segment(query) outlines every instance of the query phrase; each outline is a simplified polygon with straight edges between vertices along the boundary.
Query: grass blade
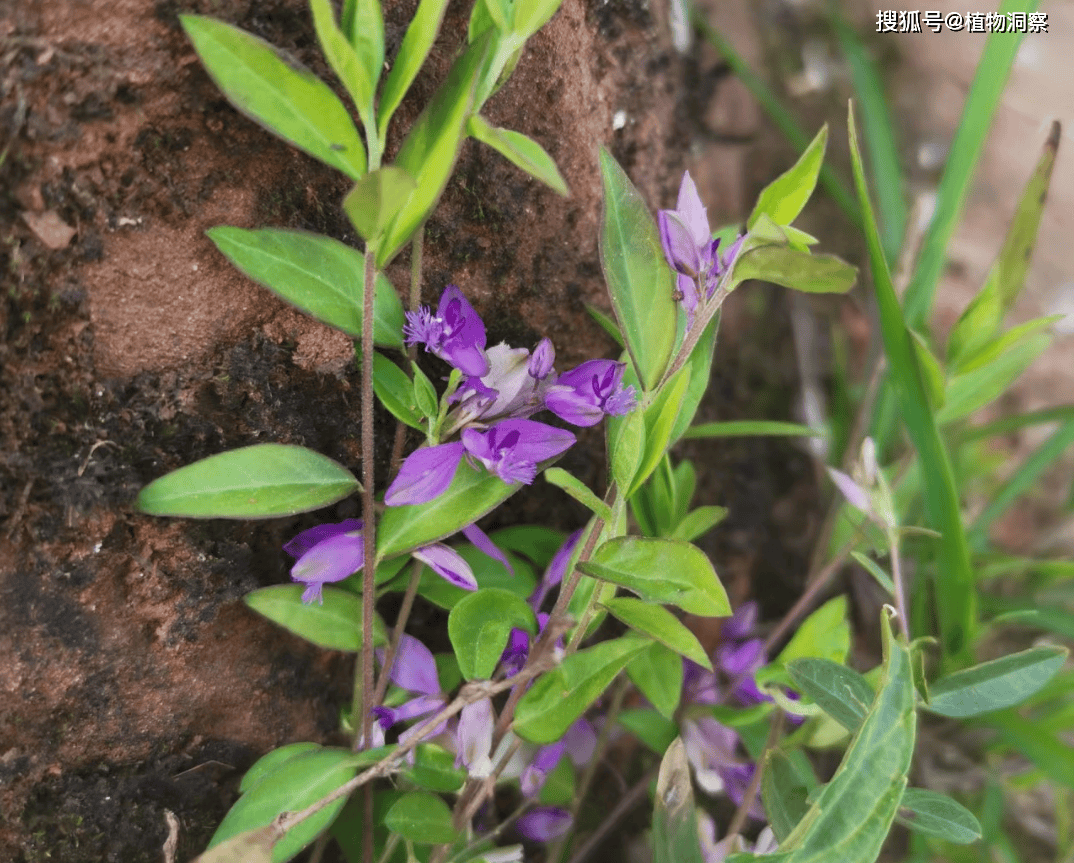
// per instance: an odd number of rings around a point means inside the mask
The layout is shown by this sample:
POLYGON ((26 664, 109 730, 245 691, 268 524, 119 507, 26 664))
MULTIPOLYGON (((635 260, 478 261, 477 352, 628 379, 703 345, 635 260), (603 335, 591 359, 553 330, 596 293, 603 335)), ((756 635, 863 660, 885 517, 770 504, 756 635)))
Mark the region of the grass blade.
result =
POLYGON ((961 518, 959 498, 949 457, 940 436, 927 397, 910 333, 892 283, 869 198, 859 150, 852 103, 848 123, 855 183, 862 211, 885 351, 890 367, 890 378, 912 442, 921 460, 927 520, 930 526, 941 533, 936 590, 936 603, 945 663, 959 668, 971 663, 970 643, 975 631, 974 580, 969 557, 969 550, 961 518))

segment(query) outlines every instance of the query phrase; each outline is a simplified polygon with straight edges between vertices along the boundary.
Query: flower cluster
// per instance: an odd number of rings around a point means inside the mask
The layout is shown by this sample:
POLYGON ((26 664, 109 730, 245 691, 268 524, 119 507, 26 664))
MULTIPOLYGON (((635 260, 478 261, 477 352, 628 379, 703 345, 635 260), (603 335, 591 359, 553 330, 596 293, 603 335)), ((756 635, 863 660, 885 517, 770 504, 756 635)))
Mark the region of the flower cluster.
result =
POLYGON ((709 226, 706 209, 702 203, 693 180, 686 171, 681 184, 675 210, 660 210, 657 215, 662 246, 667 262, 677 273, 677 297, 688 315, 688 325, 692 324, 695 312, 703 295, 706 300, 713 297, 720 277, 728 268, 740 250, 744 237, 740 236, 721 256, 718 251, 720 238, 713 239, 709 226))
POLYGON ((408 313, 405 333, 408 345, 424 344, 426 351, 446 361, 465 376, 449 400, 454 407, 446 417, 443 438, 458 435, 458 439, 419 449, 406 459, 384 497, 389 506, 423 504, 447 490, 464 456, 473 467, 482 466, 508 484, 533 483, 539 463, 559 456, 575 442, 575 434, 528 418, 545 408, 574 426, 594 426, 604 415, 621 415, 633 409, 636 400, 633 388, 622 384, 625 364, 607 360, 592 360, 558 377, 554 369, 555 351, 549 339, 543 339, 532 352, 500 344, 486 351, 487 336, 484 322, 456 286, 445 288, 435 314, 427 307, 408 313))

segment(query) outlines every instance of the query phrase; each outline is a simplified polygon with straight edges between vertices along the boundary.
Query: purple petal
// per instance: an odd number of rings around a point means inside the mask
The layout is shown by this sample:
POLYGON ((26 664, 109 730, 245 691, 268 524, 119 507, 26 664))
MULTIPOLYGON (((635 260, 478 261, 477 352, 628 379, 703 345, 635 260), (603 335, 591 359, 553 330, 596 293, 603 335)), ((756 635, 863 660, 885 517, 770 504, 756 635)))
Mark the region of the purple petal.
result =
POLYGON ((488 469, 509 484, 517 482, 528 484, 535 476, 538 463, 559 455, 574 443, 576 437, 570 432, 527 419, 508 419, 484 431, 465 429, 462 434, 462 443, 468 453, 488 469))
POLYGON ((410 505, 428 502, 443 493, 449 487, 464 453, 464 449, 461 443, 456 442, 420 449, 408 456, 401 466, 398 474, 385 493, 385 503, 390 506, 410 505))
POLYGON ((554 555, 543 577, 544 582, 552 587, 561 583, 566 574, 567 566, 584 530, 580 529, 572 533, 554 555))
POLYGON ((828 472, 834 483, 850 504, 867 515, 872 513, 872 509, 868 494, 849 475, 835 468, 827 467, 828 472))
POLYGON ((621 414, 633 408, 634 400, 633 388, 623 388, 622 379, 626 364, 608 360, 591 360, 560 376, 554 386, 550 387, 545 397, 545 406, 563 419, 576 425, 587 426, 597 424, 605 413, 621 414))
POLYGON ((406 691, 423 693, 434 697, 440 694, 440 686, 434 657, 427 647, 417 639, 404 633, 401 637, 398 651, 389 675, 391 681, 406 691))
POLYGON ((362 519, 347 519, 341 522, 317 525, 300 533, 283 546, 283 550, 296 559, 301 557, 319 543, 343 533, 362 530, 363 524, 362 519))
POLYGON ((531 355, 528 367, 528 372, 531 377, 537 380, 544 380, 552 373, 555 360, 555 352, 554 347, 549 339, 545 336, 538 344, 531 355))
POLYGON ((412 556, 429 566, 436 574, 458 587, 472 591, 477 590, 478 586, 472 570, 467 562, 456 552, 451 548, 445 545, 437 543, 414 550, 412 556))
POLYGON ((758 604, 751 600, 741 604, 731 617, 722 624, 722 639, 735 641, 747 639, 751 636, 757 623, 758 613, 758 604))
POLYGON ((515 575, 512 565, 506 556, 480 528, 475 523, 465 527, 462 531, 465 537, 479 550, 487 556, 503 564, 511 575, 515 575))
POLYGON ((321 599, 321 584, 341 581, 362 568, 363 562, 363 545, 362 532, 359 530, 337 535, 317 543, 314 547, 299 558, 292 568, 291 575, 292 580, 305 583, 309 586, 303 596, 303 601, 307 602, 321 599))
POLYGON ((437 318, 443 321, 443 338, 435 353, 468 375, 485 376, 489 370, 489 363, 484 351, 487 338, 484 323, 459 289, 452 284, 444 289, 437 310, 437 318))
POLYGON ((519 672, 525 664, 530 647, 530 637, 528 633, 521 629, 513 627, 506 646, 501 656, 500 661, 503 666, 503 671, 507 676, 511 676, 519 672))
POLYGON ((764 664, 765 658, 763 641, 759 639, 751 639, 739 644, 729 644, 721 646, 717 651, 717 664, 731 677, 737 677, 747 673, 754 672, 764 664))
POLYGON ((495 717, 490 699, 485 698, 464 707, 461 712, 456 731, 456 743, 457 751, 456 766, 465 766, 472 778, 485 778, 491 774, 492 766, 490 756, 495 717))
POLYGON ((558 384, 551 386, 545 396, 545 406, 563 420, 574 425, 585 427, 596 425, 603 419, 604 413, 599 403, 579 393, 571 387, 558 384))
POLYGON ((689 227, 676 211, 660 210, 658 214, 658 223, 663 251, 670 266, 678 272, 691 277, 699 276, 701 263, 698 246, 689 227))
POLYGON ((569 811, 556 807, 536 807, 518 819, 517 826, 520 833, 527 839, 534 842, 548 842, 565 834, 571 828, 572 820, 569 811))
POLYGON ((535 754, 530 764, 524 771, 520 779, 520 787, 524 796, 531 797, 539 792, 546 780, 549 773, 557 766, 565 751, 565 744, 561 741, 552 744, 540 747, 535 754))
POLYGON ((592 725, 585 718, 579 718, 570 726, 562 739, 568 755, 576 767, 582 767, 590 761, 596 749, 597 737, 592 725))
POLYGON ((695 243, 699 247, 707 245, 711 242, 711 235, 706 210, 697 191, 696 185, 687 170, 684 175, 677 198, 677 213, 689 230, 695 243))
MULTIPOLYGON (((756 769, 753 764, 733 764, 719 768, 724 784, 724 789, 736 806, 741 805, 756 769)), ((758 795, 756 795, 748 812, 750 816, 758 820, 764 820, 764 812, 758 795)))

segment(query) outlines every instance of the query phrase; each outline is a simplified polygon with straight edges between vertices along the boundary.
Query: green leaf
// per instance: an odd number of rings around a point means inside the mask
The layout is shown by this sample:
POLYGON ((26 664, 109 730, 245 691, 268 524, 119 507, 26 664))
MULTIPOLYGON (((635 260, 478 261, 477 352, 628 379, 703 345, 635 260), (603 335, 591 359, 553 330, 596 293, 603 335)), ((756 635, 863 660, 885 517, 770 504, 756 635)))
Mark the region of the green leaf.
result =
MULTIPOLYGON (((937 423, 928 400, 907 324, 916 320, 911 314, 904 318, 885 259, 867 191, 858 144, 852 104, 847 117, 855 183, 863 216, 875 292, 877 298, 883 341, 899 409, 921 463, 927 526, 941 533, 936 590, 936 605, 945 664, 966 664, 970 661, 969 644, 976 627, 974 580, 961 512, 959 495, 949 457, 937 429, 937 423)), ((952 394, 949 387, 945 409, 950 407, 952 394)))
POLYGON ((777 225, 790 225, 803 209, 815 188, 824 157, 828 133, 827 125, 825 124, 793 167, 769 184, 760 194, 754 209, 747 223, 747 228, 752 229, 762 214, 769 216, 777 225))
POLYGON ((672 295, 674 288, 672 273, 664 258, 658 232, 640 195, 613 157, 601 147, 600 160, 604 191, 604 213, 600 240, 601 262, 618 321, 634 366, 645 389, 652 389, 659 380, 668 364, 675 339, 677 310, 672 295))
POLYGON ((433 384, 416 363, 412 361, 411 365, 413 374, 413 398, 421 413, 428 418, 436 418, 439 411, 439 401, 433 384))
POLYGON ((519 484, 509 485, 487 471, 473 468, 463 460, 460 465, 449 488, 435 499, 424 504, 387 507, 378 527, 378 558, 383 559, 415 549, 452 535, 485 515, 521 488, 519 484))
MULTIPOLYGON (((958 223, 979 155, 984 145, 993 114, 998 106, 1017 52, 1025 34, 993 32, 988 36, 964 105, 963 112, 953 140, 938 191, 935 211, 924 237, 912 279, 905 294, 906 320, 913 329, 922 329, 930 313, 935 289, 947 258, 947 249, 958 223)), ((1014 12, 1029 13, 1037 8, 1038 0, 1003 0, 998 13, 1005 15, 1014 12)))
POLYGON ((899 823, 915 832, 957 844, 968 844, 979 840, 982 834, 981 827, 975 816, 959 803, 944 794, 920 788, 906 788, 900 806, 900 812, 896 819, 899 823))
POLYGON ((565 197, 569 196, 568 188, 554 161, 540 145, 522 133, 492 126, 478 114, 473 114, 468 121, 468 130, 470 135, 498 152, 515 165, 559 194, 565 197))
POLYGON ((1051 336, 1047 334, 1038 334, 1018 343, 990 362, 964 374, 957 375, 948 382, 944 405, 936 414, 936 422, 945 425, 963 418, 1002 395, 1051 344, 1051 336))
POLYGON ((824 254, 816 255, 797 250, 790 246, 772 245, 763 245, 741 254, 735 263, 734 274, 736 282, 754 279, 777 284, 790 289, 810 293, 845 293, 853 287, 857 278, 857 269, 833 255, 824 254))
POLYGON ((393 362, 379 353, 374 353, 373 385, 376 396, 394 417, 407 425, 420 431, 425 431, 425 424, 422 414, 417 408, 414 396, 414 384, 404 371, 393 362))
POLYGON ((895 592, 895 587, 892 579, 879 565, 870 558, 859 552, 851 550, 850 554, 877 582, 887 593, 888 595, 893 597, 895 592))
POLYGON ((645 434, 644 417, 642 412, 636 410, 620 420, 607 423, 608 451, 610 456, 613 477, 620 489, 629 489, 640 465, 645 443, 645 434))
POLYGON ((366 171, 365 149, 346 108, 326 84, 291 57, 258 37, 209 16, 180 15, 180 21, 210 76, 234 107, 275 134, 357 181, 366 171))
POLYGON ((717 334, 722 314, 718 311, 707 326, 694 348, 686 364, 690 377, 690 381, 680 407, 670 438, 673 444, 683 438, 694 419, 701 401, 708 389, 717 334))
MULTIPOLYGON (((304 589, 303 584, 288 584, 262 588, 247 594, 244 600, 250 608, 287 630, 322 648, 352 652, 360 651, 362 646, 362 599, 348 590, 326 587, 322 588, 323 604, 302 602, 301 596, 304 589)), ((388 644, 384 622, 374 614, 374 645, 381 646, 388 644)))
POLYGON ((410 130, 395 159, 395 164, 416 180, 416 189, 388 227, 377 250, 377 267, 382 269, 409 240, 415 231, 428 217, 442 193, 450 177, 465 135, 466 124, 474 103, 474 91, 485 63, 489 40, 485 37, 470 46, 455 62, 447 77, 410 130))
POLYGON ((559 740, 569 727, 596 700, 631 659, 651 644, 647 639, 630 635, 605 641, 566 657, 559 667, 537 679, 518 703, 513 727, 518 736, 532 743, 547 744, 559 740))
MULTIPOLYGON (((363 754, 335 748, 320 748, 287 759, 266 775, 233 805, 215 832, 208 846, 210 850, 232 838, 248 831, 270 825, 281 812, 298 811, 321 799, 344 784, 356 775, 363 754)), ((345 798, 341 798, 309 818, 296 825, 273 847, 272 859, 277 863, 288 860, 313 841, 332 821, 346 802, 345 798)))
POLYGON ((580 480, 562 468, 549 468, 544 473, 545 480, 551 484, 561 489, 606 521, 611 519, 611 509, 599 498, 580 480))
POLYGON ((195 858, 191 863, 270 863, 273 859, 273 848, 280 833, 276 827, 270 825, 237 835, 195 858))
POLYGON ((586 304, 586 310, 608 335, 615 341, 619 348, 625 349, 625 343, 621 332, 618 325, 614 319, 606 315, 599 309, 592 305, 586 304))
POLYGON ((668 748, 661 762, 655 790, 655 803, 652 826, 653 863, 705 863, 706 858, 701 848, 690 769, 682 739, 677 737, 668 748))
POLYGON ((523 598, 503 589, 487 588, 470 594, 457 603, 451 611, 448 620, 448 633, 463 676, 468 680, 491 679, 513 628, 523 629, 533 635, 537 635, 537 621, 533 611, 523 598))
POLYGON ((847 730, 855 732, 863 720, 876 694, 863 675, 831 660, 802 658, 788 663, 787 669, 795 686, 847 730))
POLYGON ((576 791, 576 783, 575 770, 570 758, 562 758, 547 776, 538 793, 538 801, 540 805, 570 807, 574 799, 576 791))
POLYGON ((631 537, 618 537, 598 547, 591 561, 579 566, 585 574, 627 588, 649 602, 675 605, 690 613, 709 617, 730 615, 731 609, 724 589, 705 554, 691 544, 672 540, 631 537))
POLYGON ((939 361, 932 352, 924 338, 918 333, 910 331, 911 338, 922 380, 930 405, 937 410, 943 407, 946 396, 946 378, 942 367, 939 361))
POLYGON ((378 134, 382 144, 386 138, 387 128, 391 118, 424 63, 435 40, 448 5, 448 0, 420 0, 416 11, 408 27, 383 87, 379 104, 378 121, 378 134))
POLYGON ((375 120, 374 95, 384 61, 384 26, 379 0, 362 0, 344 5, 346 34, 337 24, 330 0, 311 0, 311 8, 316 32, 324 55, 353 100, 367 130, 373 129, 375 120))
POLYGON ((840 595, 824 604, 805 619, 777 659, 778 663, 786 665, 795 659, 806 658, 822 658, 841 664, 846 660, 850 645, 850 629, 847 617, 847 601, 845 595, 840 595))
POLYGON ((811 427, 795 423, 775 421, 754 420, 705 423, 695 426, 686 431, 684 438, 689 439, 729 437, 756 436, 819 437, 824 436, 811 427))
POLYGON ((146 514, 200 518, 237 518, 248 519, 277 517, 315 510, 339 501, 359 489, 360 485, 350 472, 331 459, 302 447, 277 444, 259 444, 217 454, 176 470, 152 482, 139 493, 137 508, 146 514))
POLYGON ((451 812, 446 803, 438 796, 424 791, 414 791, 404 795, 392 805, 385 818, 385 823, 389 830, 407 840, 421 844, 447 844, 454 841, 457 834, 452 822, 451 812))
POLYGON ((417 746, 413 765, 402 771, 402 777, 426 790, 450 793, 459 791, 467 779, 467 770, 454 767, 454 755, 436 744, 422 743, 417 746))
POLYGON ((804 783, 800 780, 794 767, 787 754, 777 749, 772 749, 766 754, 761 783, 761 794, 765 813, 777 838, 781 842, 787 838, 809 809, 807 801, 808 791, 804 783))
POLYGON ((1052 734, 1042 734, 1038 723, 1024 718, 1011 709, 989 717, 987 723, 997 729, 1002 740, 1032 762, 1050 779, 1058 785, 1074 789, 1074 752, 1068 740, 1052 734))
POLYGON ((662 756, 678 733, 678 726, 675 722, 660 715, 657 711, 646 708, 623 709, 616 717, 616 721, 634 735, 647 747, 657 754, 662 756))
POLYGON ((691 372, 687 365, 661 387, 652 403, 646 406, 643 413, 645 426, 644 453, 641 466, 635 476, 626 497, 634 493, 649 476, 665 456, 667 450, 672 441, 672 434, 688 388, 691 372))
POLYGON ((414 192, 416 184, 412 176, 400 168, 389 166, 370 172, 360 179, 343 201, 343 208, 358 234, 368 242, 377 243, 389 223, 395 218, 414 192))
POLYGON ((562 0, 515 0, 514 9, 513 32, 519 39, 527 39, 544 25, 560 7, 562 0))
MULTIPOLYGON (((209 229, 207 235, 232 264, 246 275, 303 311, 357 339, 361 339, 364 254, 329 237, 306 232, 271 228, 250 230, 227 226, 209 229)), ((386 347, 403 350, 402 328, 405 320, 401 302, 394 288, 382 273, 378 273, 375 284, 374 325, 374 343, 386 347)))
POLYGON ((632 659, 626 667, 627 675, 637 688, 662 716, 672 720, 681 698, 684 670, 682 659, 679 654, 659 643, 653 643, 632 659))
POLYGON ((726 508, 718 506, 702 506, 690 512, 677 524, 668 538, 689 542, 693 542, 702 536, 726 518, 728 512, 726 508))
POLYGON ((1020 652, 942 677, 930 686, 930 702, 926 707, 929 711, 950 717, 965 718, 1017 705, 1043 687, 1064 664, 1069 651, 1060 647, 1039 647, 1020 652))
POLYGON ((497 530, 490 538, 504 551, 511 551, 525 556, 539 567, 546 567, 565 541, 567 534, 554 528, 534 524, 528 525, 522 524, 497 530))
POLYGON ((250 790, 263 779, 285 762, 290 760, 306 752, 322 749, 321 744, 310 742, 296 742, 271 751, 257 760, 244 775, 239 787, 240 793, 245 793, 250 790))
POLYGON ((777 851, 788 854, 783 859, 789 863, 836 860, 842 863, 871 863, 876 860, 896 814, 905 789, 914 747, 916 728, 915 693, 911 676, 909 649, 894 638, 889 617, 886 611, 882 617, 882 639, 885 661, 879 690, 831 782, 824 786, 807 812, 777 851))
POLYGON ((622 622, 631 628, 659 642, 679 654, 712 671, 711 662, 695 635, 669 611, 661 606, 649 604, 637 599, 622 597, 607 600, 601 604, 622 622))

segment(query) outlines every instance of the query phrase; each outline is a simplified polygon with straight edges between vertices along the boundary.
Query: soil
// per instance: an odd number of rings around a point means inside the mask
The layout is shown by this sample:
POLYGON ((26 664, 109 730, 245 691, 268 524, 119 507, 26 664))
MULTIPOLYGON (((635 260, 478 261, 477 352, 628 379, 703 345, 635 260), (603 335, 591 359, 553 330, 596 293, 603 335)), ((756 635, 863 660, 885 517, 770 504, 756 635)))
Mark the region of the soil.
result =
MULTIPOLYGON (((357 514, 354 500, 303 518, 248 522, 156 520, 133 511, 139 488, 167 471, 228 448, 264 441, 302 444, 356 468, 359 457, 358 382, 351 342, 283 304, 233 270, 203 234, 214 224, 311 229, 359 245, 338 205, 347 188, 335 173, 280 142, 231 109, 206 75, 177 23, 180 10, 214 14, 281 46, 328 79, 302 0, 68 0, 59 4, 0 0, 0 280, 0 861, 159 861, 171 812, 180 820, 178 861, 198 854, 233 801, 242 772, 267 749, 298 740, 331 741, 349 691, 351 658, 314 649, 254 616, 239 600, 249 589, 288 580, 281 544, 309 524, 357 514)), ((531 44, 511 81, 487 107, 490 121, 531 134, 555 157, 573 193, 566 202, 470 141, 426 234, 425 300, 433 300, 448 281, 461 285, 487 320, 491 340, 531 345, 547 333, 557 345, 562 367, 614 351, 584 310, 587 302, 607 310, 596 247, 600 204, 597 144, 611 148, 653 208, 672 205, 684 167, 695 169, 714 224, 742 219, 757 188, 791 160, 717 57, 696 46, 684 57, 674 53, 660 3, 568 0, 531 44)), ((702 472, 698 502, 730 506, 730 518, 704 543, 737 601, 756 592, 771 617, 792 603, 811 549, 818 492, 808 456, 786 442, 764 440, 693 447, 702 472)), ((784 293, 759 286, 728 304, 706 417, 789 419, 799 381, 784 293)), ((452 7, 430 62, 396 116, 405 130, 443 77, 465 33, 465 10, 452 7)), ((538 492, 513 504, 504 515, 579 525, 582 513, 538 492)), ((604 471, 596 434, 565 465, 594 483, 604 471)), ((395 50, 414 2, 385 3, 390 52, 395 50)), ((379 413, 378 483, 387 479, 391 425, 379 413)), ((388 272, 397 287, 408 282, 405 255, 388 272)), ((744 2, 728 5, 744 28, 752 26, 744 2)))

